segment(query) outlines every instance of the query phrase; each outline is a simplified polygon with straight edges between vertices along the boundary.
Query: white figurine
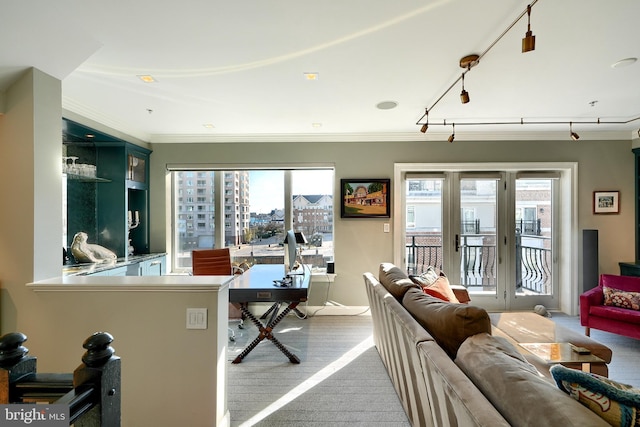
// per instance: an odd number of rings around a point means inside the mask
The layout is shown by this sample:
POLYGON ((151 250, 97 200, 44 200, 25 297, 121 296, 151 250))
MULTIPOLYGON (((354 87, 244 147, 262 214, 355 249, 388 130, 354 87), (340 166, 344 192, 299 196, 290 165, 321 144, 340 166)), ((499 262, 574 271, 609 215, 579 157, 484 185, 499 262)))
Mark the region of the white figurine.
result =
POLYGON ((110 250, 100 245, 87 243, 88 235, 84 232, 79 232, 75 234, 71 247, 71 252, 77 263, 100 263, 112 261, 115 261, 117 258, 116 254, 110 250))

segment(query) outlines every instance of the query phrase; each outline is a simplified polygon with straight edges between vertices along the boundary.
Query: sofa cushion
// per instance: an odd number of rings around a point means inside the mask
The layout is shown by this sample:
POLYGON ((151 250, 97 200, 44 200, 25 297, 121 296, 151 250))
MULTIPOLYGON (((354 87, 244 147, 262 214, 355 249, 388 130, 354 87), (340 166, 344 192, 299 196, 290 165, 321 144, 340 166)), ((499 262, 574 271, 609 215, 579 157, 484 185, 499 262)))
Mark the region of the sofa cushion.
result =
POLYGON ((384 287, 390 293, 399 301, 401 301, 406 291, 411 288, 420 288, 414 282, 410 280, 407 274, 401 269, 391 263, 381 263, 379 269, 379 281, 384 287))
POLYGON ((460 303, 451 287, 447 276, 442 272, 436 273, 434 267, 429 267, 426 272, 418 276, 413 275, 409 276, 412 281, 421 287, 423 291, 427 294, 445 301, 456 303, 460 303))
POLYGON ((458 348, 467 337, 483 332, 491 333, 491 325, 488 313, 482 308, 470 305, 449 303, 426 294, 418 288, 412 288, 405 293, 402 304, 421 325, 428 331, 451 358, 455 358, 458 348))
POLYGON ((590 315, 593 316, 624 322, 631 324, 640 324, 640 311, 631 310, 623 309, 618 307, 601 305, 602 306, 591 306, 589 312, 590 315))
POLYGON ((604 305, 609 306, 615 306, 617 307, 635 310, 640 310, 640 292, 625 291, 613 288, 607 286, 603 286, 604 301, 604 305))
POLYGON ((477 334, 467 339, 460 347, 455 362, 512 426, 589 426, 606 425, 599 417, 587 410, 552 384, 543 379, 533 366, 522 357, 513 345, 503 338, 484 334, 477 334))
POLYGON ((611 425, 632 427, 637 425, 640 414, 640 390, 628 385, 620 383, 598 375, 567 368, 561 365, 551 367, 551 373, 559 388, 606 421, 611 425))

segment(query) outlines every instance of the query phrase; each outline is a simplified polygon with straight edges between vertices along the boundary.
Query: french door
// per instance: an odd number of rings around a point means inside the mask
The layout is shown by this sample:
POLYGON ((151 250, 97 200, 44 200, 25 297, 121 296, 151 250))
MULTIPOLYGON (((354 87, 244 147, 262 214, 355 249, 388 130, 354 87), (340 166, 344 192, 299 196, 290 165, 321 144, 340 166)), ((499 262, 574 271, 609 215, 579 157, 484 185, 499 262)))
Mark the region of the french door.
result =
POLYGON ((468 290, 474 304, 493 311, 531 309, 538 303, 551 308, 557 308, 556 270, 554 266, 554 227, 557 186, 557 174, 520 171, 443 171, 425 173, 413 172, 404 174, 403 214, 405 253, 404 260, 408 273, 420 274, 430 265, 443 270, 451 283, 464 285, 468 290))

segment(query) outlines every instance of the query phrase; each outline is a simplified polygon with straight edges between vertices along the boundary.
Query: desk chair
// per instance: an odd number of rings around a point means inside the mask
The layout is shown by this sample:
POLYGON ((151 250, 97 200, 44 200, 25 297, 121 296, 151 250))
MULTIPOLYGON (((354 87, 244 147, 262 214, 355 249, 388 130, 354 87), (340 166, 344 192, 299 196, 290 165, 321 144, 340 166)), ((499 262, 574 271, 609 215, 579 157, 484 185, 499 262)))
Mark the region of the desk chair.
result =
MULTIPOLYGON (((222 248, 220 249, 201 249, 192 251, 192 271, 193 275, 228 275, 241 274, 245 271, 242 268, 232 265, 229 248, 222 248)), ((230 341, 235 341, 235 332, 230 328, 228 328, 230 333, 230 341)), ((241 316, 240 321, 239 328, 243 327, 243 319, 241 316)), ((230 303, 230 308, 235 308, 230 303)))

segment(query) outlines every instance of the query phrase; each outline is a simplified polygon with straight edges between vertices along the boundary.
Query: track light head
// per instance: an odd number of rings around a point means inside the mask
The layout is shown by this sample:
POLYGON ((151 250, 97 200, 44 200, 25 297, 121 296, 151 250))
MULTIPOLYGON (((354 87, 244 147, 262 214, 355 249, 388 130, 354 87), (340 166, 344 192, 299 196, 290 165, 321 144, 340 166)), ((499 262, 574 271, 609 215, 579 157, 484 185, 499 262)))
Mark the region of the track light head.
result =
POLYGON ((455 124, 452 124, 452 133, 448 138, 448 142, 451 143, 454 141, 455 137, 455 124))
POLYGON ((464 104, 468 103, 471 100, 467 91, 463 89, 460 95, 461 101, 464 104))
POLYGON ((572 140, 576 141, 580 138, 578 134, 573 131, 572 127, 572 123, 570 121, 570 136, 572 140))
POLYGON ((530 23, 531 5, 528 5, 527 8, 528 21, 527 28, 528 26, 525 36, 522 40, 522 52, 524 53, 535 50, 535 36, 532 32, 530 27, 530 23))
MULTIPOLYGON (((467 104, 470 100, 469 93, 465 90, 464 85, 465 72, 464 74, 463 72, 461 77, 462 83, 462 91, 460 95, 460 97, 462 104, 467 104)), ((469 63, 467 72, 471 69, 471 65, 469 63)), ((461 59, 461 63, 462 65, 462 61, 461 59)))
MULTIPOLYGON (((427 129, 428 131, 429 117, 428 118, 429 111, 426 107, 424 115, 422 116, 420 120, 423 118, 426 118, 426 121, 422 126, 420 130, 422 133, 426 133, 427 129)), ((419 122, 418 123, 419 125, 419 122)))

